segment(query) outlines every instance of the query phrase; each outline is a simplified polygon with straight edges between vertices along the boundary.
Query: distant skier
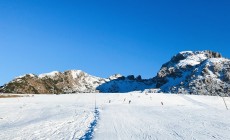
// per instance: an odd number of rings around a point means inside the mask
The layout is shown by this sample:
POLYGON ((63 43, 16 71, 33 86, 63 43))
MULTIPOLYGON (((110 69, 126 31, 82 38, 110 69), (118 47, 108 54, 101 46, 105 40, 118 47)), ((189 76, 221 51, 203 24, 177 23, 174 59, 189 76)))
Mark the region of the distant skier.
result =
POLYGON ((131 100, 129 100, 129 105, 131 102, 131 100))
POLYGON ((111 100, 109 100, 109 103, 111 103, 111 100))
POLYGON ((161 103, 162 107, 164 105, 162 101, 161 103))

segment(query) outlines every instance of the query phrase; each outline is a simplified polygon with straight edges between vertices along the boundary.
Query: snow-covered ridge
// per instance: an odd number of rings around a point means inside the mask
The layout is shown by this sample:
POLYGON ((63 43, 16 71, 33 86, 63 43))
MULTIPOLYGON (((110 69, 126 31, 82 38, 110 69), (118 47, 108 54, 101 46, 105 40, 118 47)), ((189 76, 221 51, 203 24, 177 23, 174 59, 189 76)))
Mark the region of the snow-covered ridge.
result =
POLYGON ((27 75, 19 77, 13 80, 10 84, 6 84, 3 88, 3 92, 14 93, 70 93, 76 93, 105 92, 122 92, 141 91, 147 88, 153 88, 155 85, 152 80, 142 80, 140 76, 136 77, 132 75, 126 77, 119 74, 112 75, 108 78, 102 78, 94 76, 80 70, 69 70, 64 72, 55 71, 38 75, 33 75, 29 76, 27 75))
POLYGON ((121 74, 116 74, 114 75, 113 75, 108 78, 109 80, 113 80, 123 77, 121 74))
POLYGON ((15 77, 15 79, 19 79, 25 77, 26 76, 35 77, 37 75, 33 74, 29 73, 31 74, 20 75, 22 76, 15 77))
POLYGON ((46 73, 38 75, 39 78, 49 77, 53 77, 59 74, 61 72, 56 71, 52 71, 54 72, 46 73))
POLYGON ((194 66, 201 63, 203 61, 207 59, 208 59, 207 55, 201 51, 202 52, 196 52, 188 51, 187 52, 183 52, 179 53, 182 54, 185 58, 185 59, 178 61, 180 62, 176 65, 179 67, 183 67, 187 65, 194 66))
POLYGON ((81 70, 70 70, 72 77, 75 79, 82 73, 84 72, 81 70))
POLYGON ((156 78, 157 84, 157 88, 160 88, 162 92, 182 93, 195 94, 215 95, 226 96, 230 96, 229 92, 230 90, 230 60, 222 57, 219 53, 208 51, 198 51, 194 52, 190 51, 184 51, 186 52, 181 52, 176 55, 168 62, 163 65, 156 78))
POLYGON ((214 52, 210 51, 184 51, 177 54, 171 58, 171 60, 164 64, 162 66, 160 70, 154 78, 148 79, 142 79, 140 75, 136 77, 134 75, 130 75, 125 77, 120 74, 116 74, 111 76, 107 78, 102 78, 91 75, 81 70, 71 70, 63 72, 54 71, 52 72, 38 75, 31 74, 19 77, 18 77, 9 83, 0 88, 0 91, 4 92, 15 93, 57 93, 102 92, 107 92, 111 93, 118 92, 129 92, 136 91, 140 92, 144 91, 151 92, 182 93, 197 94, 213 95, 230 96, 230 60, 222 57, 219 53, 214 52))
POLYGON ((210 58, 221 58, 222 56, 218 53, 210 51, 184 51, 182 52, 181 52, 174 56, 173 55, 172 59, 167 63, 163 65, 167 65, 168 67, 172 66, 170 67, 182 68, 186 68, 186 66, 191 66, 189 67, 193 66, 198 65, 205 60, 209 59, 210 58))

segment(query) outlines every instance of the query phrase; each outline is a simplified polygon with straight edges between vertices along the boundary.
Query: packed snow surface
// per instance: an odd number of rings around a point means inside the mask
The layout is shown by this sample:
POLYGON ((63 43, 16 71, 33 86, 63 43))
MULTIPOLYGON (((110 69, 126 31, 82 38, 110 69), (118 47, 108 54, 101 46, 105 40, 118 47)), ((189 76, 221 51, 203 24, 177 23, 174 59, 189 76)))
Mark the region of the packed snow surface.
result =
POLYGON ((226 109, 224 102, 230 107, 230 98, 213 97, 209 96, 184 95, 168 94, 126 93, 128 94, 79 94, 57 95, 35 95, 32 97, 10 98, 0 98, 0 138, 6 140, 31 139, 35 140, 46 139, 54 140, 65 139, 78 139, 115 140, 127 140, 131 139, 138 140, 147 139, 151 140, 158 139, 169 139, 173 140, 180 139, 193 139, 226 140, 230 139, 230 111, 226 109))

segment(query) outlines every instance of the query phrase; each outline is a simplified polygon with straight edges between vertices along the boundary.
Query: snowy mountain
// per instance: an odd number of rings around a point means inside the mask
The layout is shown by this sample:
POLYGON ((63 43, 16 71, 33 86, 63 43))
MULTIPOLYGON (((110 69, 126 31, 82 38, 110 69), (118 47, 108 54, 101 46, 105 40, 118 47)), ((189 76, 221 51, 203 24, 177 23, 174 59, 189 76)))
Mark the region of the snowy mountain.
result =
POLYGON ((37 75, 33 74, 29 74, 17 77, 12 81, 7 84, 5 84, 1 90, 6 93, 32 93, 36 94, 43 93, 86 93, 105 92, 110 92, 114 93, 119 92, 127 92, 134 91, 139 90, 137 91, 143 90, 147 88, 153 88, 155 85, 152 80, 142 80, 140 76, 136 78, 131 75, 127 77, 121 76, 123 75, 117 74, 113 75, 108 78, 101 78, 90 75, 80 70, 72 70, 63 72, 54 71, 54 72, 37 75))
POLYGON ((14 80, 6 84, 0 88, 0 92, 9 93, 91 93, 99 92, 108 93, 129 92, 134 91, 153 92, 176 93, 196 94, 207 95, 211 95, 230 96, 230 60, 222 57, 219 53, 214 52, 210 51, 185 51, 179 53, 171 58, 171 60, 164 64, 162 66, 160 70, 154 78, 150 79, 142 79, 141 76, 134 77, 132 74, 126 77, 119 74, 112 75, 108 78, 102 78, 93 76, 79 70, 73 70, 62 72, 55 71, 50 73, 43 74, 37 75, 33 74, 29 74, 15 78, 14 80))
POLYGON ((160 88, 162 92, 181 93, 196 94, 209 95, 213 95, 230 96, 230 60, 222 57, 219 53, 208 51, 198 51, 194 52, 190 51, 181 52, 176 55, 168 62, 164 64, 160 70, 155 78, 156 83, 156 88, 160 88))

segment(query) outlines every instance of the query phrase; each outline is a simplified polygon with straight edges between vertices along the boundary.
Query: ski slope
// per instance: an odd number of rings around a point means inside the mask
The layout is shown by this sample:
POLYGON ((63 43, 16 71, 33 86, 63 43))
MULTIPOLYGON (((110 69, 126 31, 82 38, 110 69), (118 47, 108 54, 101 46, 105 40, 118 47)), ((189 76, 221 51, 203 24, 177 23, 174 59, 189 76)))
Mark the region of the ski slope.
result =
POLYGON ((0 139, 5 140, 19 140, 23 139, 27 140, 31 139, 35 140, 48 139, 56 140, 67 139, 78 139, 82 137, 88 129, 89 124, 91 123, 94 118, 93 109, 94 111, 94 100, 91 96, 87 95, 82 96, 74 95, 37 95, 33 97, 16 98, 4 99, 0 99, 0 139))
MULTIPOLYGON (((32 139, 36 140, 44 139, 57 140, 61 139, 66 140, 78 139, 115 140, 127 140, 131 139, 138 140, 147 139, 151 140, 158 139, 193 139, 226 140, 230 139, 230 111, 226 109, 225 105, 221 97, 187 95, 165 94, 126 93, 128 94, 79 94, 57 95, 35 95, 30 97, 14 98, 0 98, 0 138, 5 140, 32 139)), ((230 107, 230 98, 224 98, 228 106, 230 107)))

